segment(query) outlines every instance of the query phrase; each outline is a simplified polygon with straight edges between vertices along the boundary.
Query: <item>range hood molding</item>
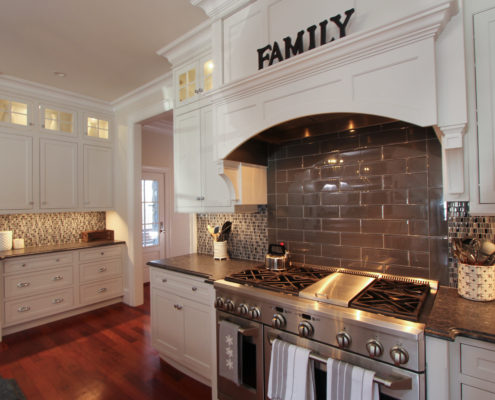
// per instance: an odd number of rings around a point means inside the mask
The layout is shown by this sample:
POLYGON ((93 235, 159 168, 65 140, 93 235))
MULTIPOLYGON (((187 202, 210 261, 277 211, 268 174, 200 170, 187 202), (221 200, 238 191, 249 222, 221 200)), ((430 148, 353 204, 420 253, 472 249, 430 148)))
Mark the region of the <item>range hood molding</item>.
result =
MULTIPOLYGON (((449 85, 437 85, 442 79, 436 60, 436 43, 438 37, 450 19, 458 13, 457 1, 441 1, 434 5, 394 22, 375 29, 353 33, 343 38, 264 69, 248 77, 227 84, 211 93, 211 100, 215 108, 217 136, 217 154, 219 159, 224 159, 244 142, 269 128, 290 120, 310 115, 333 113, 350 113, 376 115, 407 122, 420 126, 433 126, 442 142, 444 157, 444 164, 453 165, 453 171, 462 171, 464 155, 463 134, 467 124, 467 110, 459 113, 459 107, 438 107, 440 100, 447 104, 466 94, 462 79, 449 85)), ((444 179, 444 193, 458 194, 464 187, 463 174, 456 175, 456 180, 444 179)))

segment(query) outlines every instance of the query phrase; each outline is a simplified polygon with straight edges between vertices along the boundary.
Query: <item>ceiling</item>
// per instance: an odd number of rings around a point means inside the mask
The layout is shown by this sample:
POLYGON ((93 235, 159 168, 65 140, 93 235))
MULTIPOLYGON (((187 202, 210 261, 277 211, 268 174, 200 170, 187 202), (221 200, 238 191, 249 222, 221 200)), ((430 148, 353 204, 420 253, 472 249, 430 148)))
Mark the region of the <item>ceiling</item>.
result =
POLYGON ((188 0, 17 0, 3 0, 1 4, 0 23, 0 73, 70 91, 106 101, 113 101, 135 89, 170 71, 170 63, 164 58, 154 53, 208 18, 202 10, 191 5, 188 0), (58 77, 53 72, 64 72, 67 77, 58 77))

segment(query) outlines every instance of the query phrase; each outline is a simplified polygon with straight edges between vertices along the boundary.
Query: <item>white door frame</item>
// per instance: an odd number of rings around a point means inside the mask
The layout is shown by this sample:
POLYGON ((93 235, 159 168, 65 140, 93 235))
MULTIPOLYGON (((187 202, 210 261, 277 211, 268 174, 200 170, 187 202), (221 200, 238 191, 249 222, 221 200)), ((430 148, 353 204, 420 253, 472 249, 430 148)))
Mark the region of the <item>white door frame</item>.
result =
POLYGON ((170 168, 166 168, 146 166, 143 165, 141 172, 141 179, 142 181, 142 176, 145 172, 162 174, 164 177, 164 218, 165 224, 164 222, 165 237, 164 241, 165 247, 165 253, 166 257, 170 257, 170 252, 171 244, 170 240, 171 226, 170 219, 172 215, 172 209, 171 207, 173 203, 172 197, 171 176, 171 172, 170 168))

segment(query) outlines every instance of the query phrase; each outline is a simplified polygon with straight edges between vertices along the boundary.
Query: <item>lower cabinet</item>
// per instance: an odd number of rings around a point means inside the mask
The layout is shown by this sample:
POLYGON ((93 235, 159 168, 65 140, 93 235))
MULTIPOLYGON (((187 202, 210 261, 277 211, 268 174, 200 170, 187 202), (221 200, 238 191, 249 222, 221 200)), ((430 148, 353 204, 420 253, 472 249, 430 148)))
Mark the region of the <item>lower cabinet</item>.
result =
POLYGON ((495 344, 458 336, 454 342, 428 337, 426 341, 427 365, 427 398, 438 400, 483 400, 487 399, 495 400, 495 344))
POLYGON ((123 282, 122 253, 123 245, 116 245, 80 250, 57 252, 41 255, 10 258, 0 263, 2 267, 2 290, 1 307, 2 319, 1 324, 3 333, 11 333, 67 316, 69 311, 73 314, 86 311, 86 306, 93 306, 114 299, 118 300, 123 294, 123 282))
POLYGON ((158 268, 151 267, 150 281, 151 285, 151 330, 152 344, 163 359, 185 373, 202 382, 215 387, 216 377, 215 317, 215 311, 213 307, 214 290, 213 285, 205 283, 203 279, 158 268))

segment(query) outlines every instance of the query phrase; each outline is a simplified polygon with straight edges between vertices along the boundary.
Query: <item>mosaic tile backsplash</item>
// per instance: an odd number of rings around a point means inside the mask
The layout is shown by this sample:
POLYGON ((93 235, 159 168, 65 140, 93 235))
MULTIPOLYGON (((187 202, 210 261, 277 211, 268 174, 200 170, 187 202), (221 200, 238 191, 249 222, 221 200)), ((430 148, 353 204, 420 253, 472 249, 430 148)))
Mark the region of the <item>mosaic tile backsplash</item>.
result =
POLYGON ((217 226, 221 226, 227 221, 232 221, 232 229, 228 239, 228 250, 231 258, 238 258, 242 259, 255 260, 263 262, 267 249, 267 211, 266 206, 259 206, 257 213, 213 214, 197 214, 197 227, 198 249, 198 253, 213 255, 213 240, 207 229, 207 225, 217 226))
POLYGON ((98 230, 106 229, 106 216, 105 212, 65 212, 63 213, 18 214, 8 215, 0 215, 0 230, 13 230, 13 238, 24 238, 26 247, 33 246, 70 243, 79 242, 81 231, 98 230))

